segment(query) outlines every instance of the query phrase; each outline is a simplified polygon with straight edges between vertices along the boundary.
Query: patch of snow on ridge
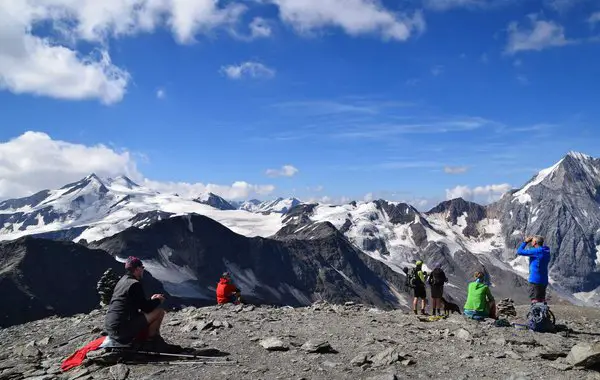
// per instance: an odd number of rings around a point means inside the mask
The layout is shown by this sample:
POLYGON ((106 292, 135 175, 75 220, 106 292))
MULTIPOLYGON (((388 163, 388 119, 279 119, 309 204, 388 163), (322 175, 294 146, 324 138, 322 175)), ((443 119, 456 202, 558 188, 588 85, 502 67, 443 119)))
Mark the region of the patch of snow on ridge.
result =
POLYGON ((519 202, 523 204, 531 202, 531 196, 528 194, 526 194, 527 190, 532 187, 539 184, 552 173, 561 164, 564 159, 562 159, 554 165, 548 168, 542 170, 527 184, 513 195, 519 202))

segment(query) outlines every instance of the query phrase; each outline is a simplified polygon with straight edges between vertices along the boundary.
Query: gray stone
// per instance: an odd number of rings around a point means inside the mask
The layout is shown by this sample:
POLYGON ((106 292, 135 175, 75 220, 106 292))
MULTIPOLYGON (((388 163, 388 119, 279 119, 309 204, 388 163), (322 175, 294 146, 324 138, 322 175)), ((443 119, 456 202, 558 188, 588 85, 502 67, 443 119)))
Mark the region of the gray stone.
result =
POLYGON ((309 340, 301 346, 301 349, 309 353, 328 353, 333 351, 332 347, 331 346, 327 341, 319 340, 309 340))
POLYGON ((459 339, 467 341, 472 339, 472 336, 470 332, 462 328, 458 329, 453 332, 454 336, 458 338, 459 339))
POLYGON ((517 354, 517 353, 511 350, 507 350, 509 351, 505 351, 506 356, 510 358, 515 360, 519 360, 521 359, 521 355, 517 354))
POLYGON ((35 346, 46 346, 50 344, 53 340, 53 338, 49 336, 37 341, 36 342, 35 346))
POLYGON ((567 361, 574 366, 584 367, 588 368, 597 364, 600 363, 600 341, 592 344, 588 343, 581 343, 574 346, 571 350, 567 357, 567 361))
POLYGON ((89 375, 90 375, 90 371, 86 368, 81 368, 74 370, 74 371, 69 378, 69 380, 81 379, 89 375))
POLYGON ((264 348, 269 351, 286 351, 290 349, 279 339, 274 337, 270 337, 260 341, 259 344, 264 348))
POLYGON ((398 380, 398 378, 395 374, 389 373, 387 374, 382 374, 369 377, 365 380, 398 380))
POLYGON ((465 353, 460 356, 460 359, 473 359, 473 355, 470 353, 465 353))
POLYGON ((175 321, 170 321, 165 325, 170 326, 177 326, 181 325, 182 322, 179 320, 173 320, 175 321))
POLYGON ((401 362, 402 365, 407 367, 408 366, 414 365, 417 363, 411 359, 406 359, 401 362))
POLYGON ((130 370, 125 364, 118 364, 111 367, 110 367, 109 371, 111 376, 113 380, 124 380, 128 377, 130 370))
POLYGON ((398 351, 395 347, 390 347, 373 356, 370 360, 374 366, 378 367, 383 366, 389 366, 399 361, 404 360, 404 357, 401 357, 398 351))
POLYGON ((368 356, 366 353, 361 353, 352 359, 350 363, 352 366, 359 367, 365 364, 369 363, 368 356))

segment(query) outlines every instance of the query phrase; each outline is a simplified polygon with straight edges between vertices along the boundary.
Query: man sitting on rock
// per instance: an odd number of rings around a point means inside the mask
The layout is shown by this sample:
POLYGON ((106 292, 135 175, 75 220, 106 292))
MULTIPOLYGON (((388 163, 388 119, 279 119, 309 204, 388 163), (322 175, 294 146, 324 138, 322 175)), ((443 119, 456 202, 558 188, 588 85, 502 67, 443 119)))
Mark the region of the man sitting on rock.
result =
POLYGON ((488 286, 484 282, 484 273, 480 272, 475 272, 475 281, 470 283, 468 286, 467 300, 464 306, 464 315, 472 319, 481 320, 489 317, 490 318, 496 319, 496 306, 495 301, 488 286))
POLYGON ((548 268, 550 261, 550 252, 549 247, 545 246, 543 237, 538 236, 532 237, 531 236, 526 238, 524 242, 520 246, 517 251, 517 256, 524 256, 529 257, 529 295, 532 303, 542 302, 546 303, 546 291, 548 283, 548 268), (530 242, 533 248, 526 248, 530 242))
POLYGON ((131 256, 126 259, 125 266, 127 272, 118 282, 115 286, 105 319, 105 330, 110 338, 121 344, 130 344, 135 340, 142 341, 147 340, 157 344, 164 343, 159 333, 161 324, 165 315, 165 310, 159 307, 165 299, 163 294, 153 294, 150 299, 146 299, 142 285, 140 281, 143 277, 144 267, 140 259, 131 256))
POLYGON ((227 303, 240 304, 240 290, 237 286, 233 284, 230 273, 225 271, 222 275, 216 289, 216 296, 218 304, 225 304, 227 303))

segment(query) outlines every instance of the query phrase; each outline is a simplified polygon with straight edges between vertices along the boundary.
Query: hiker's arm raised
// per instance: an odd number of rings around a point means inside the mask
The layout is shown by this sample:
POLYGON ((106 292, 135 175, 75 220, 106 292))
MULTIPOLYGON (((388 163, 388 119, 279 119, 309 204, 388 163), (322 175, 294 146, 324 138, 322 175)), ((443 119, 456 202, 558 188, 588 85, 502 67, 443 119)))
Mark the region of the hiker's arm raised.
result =
POLYGON ((542 247, 527 249, 527 242, 522 242, 517 251, 517 255, 524 256, 533 257, 537 256, 543 252, 543 248, 542 247))
POLYGON ((146 299, 141 282, 137 282, 131 286, 130 290, 130 294, 133 301, 137 309, 140 309, 143 313, 148 313, 152 311, 161 304, 161 299, 146 299))

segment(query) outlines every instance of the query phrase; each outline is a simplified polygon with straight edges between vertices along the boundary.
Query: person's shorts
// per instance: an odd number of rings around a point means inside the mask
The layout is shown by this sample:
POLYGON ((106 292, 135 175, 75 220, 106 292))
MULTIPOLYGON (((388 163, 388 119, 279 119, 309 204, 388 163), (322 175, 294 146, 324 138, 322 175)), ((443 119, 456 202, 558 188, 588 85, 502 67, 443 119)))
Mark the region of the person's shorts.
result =
POLYGON ((426 291, 425 287, 423 286, 421 287, 415 287, 414 290, 414 297, 423 299, 427 298, 426 291))
POLYGON ((464 311, 464 315, 468 318, 476 320, 482 320, 488 317, 489 313, 485 311, 467 310, 466 308, 464 311))
POLYGON ((130 343, 136 338, 140 336, 148 327, 148 323, 144 314, 140 314, 133 319, 129 321, 125 324, 119 327, 117 334, 108 334, 114 339, 121 343, 125 344, 130 343))
POLYGON ((536 299, 542 301, 546 299, 546 295, 547 285, 537 284, 533 283, 529 283, 529 298, 532 300, 536 299))
POLYGON ((432 285, 431 288, 431 296, 432 298, 441 299, 443 296, 443 285, 432 285))

